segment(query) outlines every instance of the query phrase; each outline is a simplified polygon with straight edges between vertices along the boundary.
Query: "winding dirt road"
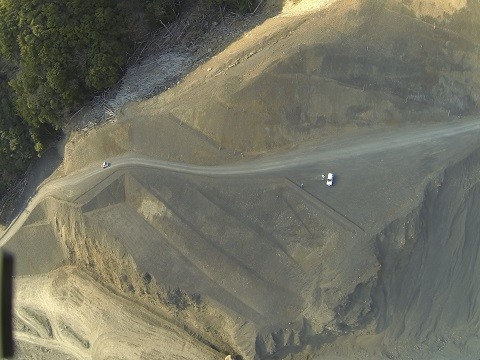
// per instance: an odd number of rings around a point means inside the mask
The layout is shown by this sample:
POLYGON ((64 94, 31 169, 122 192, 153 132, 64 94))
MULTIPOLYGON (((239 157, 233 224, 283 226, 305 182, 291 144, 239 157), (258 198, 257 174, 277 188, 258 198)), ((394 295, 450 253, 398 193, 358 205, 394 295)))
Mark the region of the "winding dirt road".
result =
POLYGON ((58 179, 48 181, 42 185, 23 211, 12 222, 0 237, 0 247, 5 245, 26 220, 30 212, 45 198, 52 195, 61 196, 60 191, 68 186, 79 186, 82 182, 98 177, 100 182, 105 174, 131 167, 146 167, 188 174, 215 176, 245 176, 270 173, 281 173, 294 169, 298 171, 308 169, 311 165, 327 161, 330 163, 340 159, 359 157, 364 155, 381 153, 387 151, 405 148, 413 149, 415 146, 433 143, 441 139, 458 137, 457 143, 462 143, 462 136, 476 136, 480 131, 480 119, 476 118, 468 120, 424 126, 414 126, 385 131, 375 131, 366 135, 348 137, 343 139, 322 144, 297 149, 284 154, 266 157, 256 160, 229 165, 215 166, 201 166, 189 164, 171 162, 139 156, 135 154, 127 154, 110 160, 112 164, 108 169, 103 169, 98 166, 90 166, 58 179))

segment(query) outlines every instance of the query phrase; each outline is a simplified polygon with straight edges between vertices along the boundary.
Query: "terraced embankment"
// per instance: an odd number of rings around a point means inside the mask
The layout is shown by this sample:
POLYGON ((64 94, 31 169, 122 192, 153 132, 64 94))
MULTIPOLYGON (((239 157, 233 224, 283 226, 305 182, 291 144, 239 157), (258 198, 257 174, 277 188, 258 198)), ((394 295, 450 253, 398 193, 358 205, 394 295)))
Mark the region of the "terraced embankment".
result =
MULTIPOLYGON (((413 209, 389 223, 377 234, 364 231, 364 222, 336 210, 331 197, 319 195, 314 187, 302 192, 294 180, 268 174, 220 179, 142 168, 131 171, 115 170, 99 184, 68 202, 52 199, 45 200, 32 212, 23 229, 49 226, 51 232, 45 238, 66 254, 62 260, 127 297, 151 307, 169 321, 175 321, 206 344, 224 352, 238 352, 247 358, 283 357, 289 354, 342 354, 347 358, 366 352, 381 358, 395 354, 401 359, 411 356, 428 359, 450 352, 466 359, 476 348, 475 341, 478 331, 475 278, 479 231, 476 216, 480 167, 478 151, 433 176, 413 209), (414 347, 420 337, 423 343, 414 347), (362 342, 369 337, 371 344, 362 342)), ((101 338, 90 335, 81 337, 93 347, 101 338)), ((8 244, 17 244, 23 235, 19 231, 8 244)), ((33 307, 28 311, 40 311, 42 306, 33 307)), ((93 354, 87 348, 83 350, 89 357, 93 354)), ((51 262, 52 269, 61 263, 51 262)), ((37 337, 46 338, 36 330, 37 337)))

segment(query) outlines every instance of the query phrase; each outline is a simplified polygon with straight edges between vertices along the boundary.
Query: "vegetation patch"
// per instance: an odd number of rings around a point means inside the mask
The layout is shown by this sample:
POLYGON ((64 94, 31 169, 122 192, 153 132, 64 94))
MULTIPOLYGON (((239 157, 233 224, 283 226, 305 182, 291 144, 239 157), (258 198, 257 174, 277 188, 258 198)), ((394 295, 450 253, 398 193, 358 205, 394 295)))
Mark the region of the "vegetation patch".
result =
POLYGON ((48 142, 61 128, 64 122, 72 112, 97 93, 115 84, 123 72, 128 56, 134 49, 136 43, 156 26, 164 25, 176 18, 179 10, 179 3, 174 0, 0 0, 0 198, 4 195, 8 185, 22 174, 35 154, 40 155, 48 142))

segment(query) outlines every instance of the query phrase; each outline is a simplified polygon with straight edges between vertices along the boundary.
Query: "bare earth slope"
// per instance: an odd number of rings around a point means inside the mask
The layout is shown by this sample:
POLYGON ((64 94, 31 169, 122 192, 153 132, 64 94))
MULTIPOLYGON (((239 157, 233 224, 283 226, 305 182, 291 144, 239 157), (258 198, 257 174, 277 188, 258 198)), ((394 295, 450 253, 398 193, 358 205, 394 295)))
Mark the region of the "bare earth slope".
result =
MULTIPOLYGON (((58 267, 59 263, 51 262, 38 251, 44 243, 56 244, 65 262, 86 273, 112 290, 135 301, 142 311, 156 311, 165 323, 179 324, 206 344, 224 353, 237 352, 248 358, 282 357, 300 352, 299 356, 343 352, 346 359, 366 352, 383 359, 395 349, 399 358, 417 357, 436 358, 447 348, 466 358, 477 351, 470 343, 477 333, 476 285, 466 277, 460 282, 452 281, 450 275, 474 274, 476 263, 471 257, 476 239, 476 222, 458 220, 457 209, 440 215, 432 202, 450 203, 469 194, 473 197, 460 206, 464 219, 475 219, 475 188, 479 181, 477 152, 465 158, 478 144, 479 120, 350 137, 345 143, 328 144, 250 163, 219 167, 199 167, 131 157, 117 158, 109 171, 93 167, 46 184, 19 221, 20 231, 8 231, 6 248, 18 255, 18 270, 25 285, 18 288, 16 307, 46 314, 49 323, 57 323, 63 307, 49 301, 38 302, 39 291, 30 291, 27 285, 44 281, 45 277, 33 274, 58 267), (25 245, 23 230, 50 228, 37 242, 25 245), (324 169, 333 169, 338 175, 335 187, 329 190, 319 179, 324 169), (466 248, 454 258, 436 242, 448 242, 455 248, 466 248), (436 309, 428 304, 433 295, 445 299, 436 309), (436 227, 447 231, 438 230, 446 239, 434 235, 436 227), (466 298, 461 294, 470 288, 473 294, 466 298), (423 346, 410 351, 420 338, 423 346), (430 247, 439 253, 429 258, 430 247), (443 347, 437 348, 437 338, 442 339, 443 347), (438 261, 442 264, 443 274, 436 267, 438 261), (305 183, 305 191, 299 187, 300 180, 305 183), (27 258, 30 251, 36 254, 35 258, 27 258), (353 336, 359 343, 350 344, 353 336), (450 194, 444 199, 437 194, 450 194), (452 316, 460 322, 450 322, 452 316)), ((104 358, 96 355, 109 353, 102 340, 111 330, 100 328, 96 334, 84 329, 81 339, 89 344, 80 356, 59 336, 53 336, 57 350, 82 358, 104 358)), ((72 313, 67 325, 73 328, 97 322, 94 309, 112 308, 99 302, 90 302, 84 315, 72 313)), ((17 328, 19 340, 45 347, 44 334, 32 336, 20 320, 17 328)), ((190 352, 172 346, 158 348, 180 356, 190 356, 190 352)), ((162 334, 177 330, 159 324, 162 334)), ((133 330, 132 340, 142 336, 140 330, 133 330)), ((183 335, 177 341, 193 342, 183 335)), ((56 279, 58 271, 46 277, 56 279)))
POLYGON ((397 1, 359 1, 343 0, 328 3, 316 11, 305 13, 285 13, 267 20, 259 26, 249 31, 223 51, 195 69, 177 86, 146 101, 128 104, 117 116, 118 122, 107 129, 96 130, 84 140, 67 146, 65 170, 71 171, 99 159, 99 155, 112 156, 129 151, 185 162, 218 163, 244 155, 261 153, 269 149, 294 145, 308 139, 316 139, 349 131, 395 124, 436 121, 478 113, 480 63, 478 48, 480 41, 478 33, 480 11, 478 3, 473 0, 463 7, 459 2, 455 8, 449 1, 411 2, 410 7, 397 1), (428 17, 427 8, 436 8, 428 17), (442 9, 442 17, 437 14, 442 9))
POLYGON ((118 115, 118 122, 94 130, 67 145, 63 170, 68 175, 46 182, 0 240, 0 245, 16 255, 15 333, 19 349, 18 358, 138 359, 215 359, 236 352, 246 359, 477 359, 480 346, 479 263, 480 226, 477 220, 480 197, 480 121, 478 117, 480 58, 478 29, 480 5, 473 1, 341 1, 321 2, 325 7, 307 12, 292 9, 255 28, 193 72, 177 86, 147 101, 128 104, 118 115), (320 176, 330 171, 336 174, 334 187, 328 188, 320 176), (113 166, 104 170, 97 165, 109 157, 113 166), (290 147, 253 160, 248 157, 290 147))
POLYGON ((223 359, 217 352, 192 338, 184 330, 136 304, 114 294, 108 289, 97 284, 90 278, 70 267, 65 267, 45 275, 36 276, 34 282, 31 278, 19 279, 16 284, 17 294, 15 312, 15 327, 22 330, 16 333, 16 340, 27 345, 25 350, 21 345, 17 357, 34 358, 55 359, 75 358, 80 359, 116 359, 128 357, 134 359, 223 359), (37 346, 36 350, 28 349, 29 345, 37 346))

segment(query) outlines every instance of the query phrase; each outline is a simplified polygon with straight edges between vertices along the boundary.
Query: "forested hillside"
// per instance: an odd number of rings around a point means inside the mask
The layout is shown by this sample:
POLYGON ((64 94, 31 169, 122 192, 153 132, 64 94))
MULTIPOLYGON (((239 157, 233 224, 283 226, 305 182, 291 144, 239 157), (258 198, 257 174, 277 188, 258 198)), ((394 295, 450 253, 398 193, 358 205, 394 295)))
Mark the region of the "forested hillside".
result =
POLYGON ((157 27, 164 26, 178 17, 183 6, 195 4, 207 8, 230 8, 237 12, 248 12, 253 10, 256 2, 252 0, 194 0, 188 4, 173 0, 0 0, 0 199, 4 194, 9 184, 21 175, 33 158, 40 155, 45 147, 60 130, 69 115, 98 93, 116 83, 124 72, 128 56, 135 50, 135 46, 157 27))
POLYGON ((28 133, 28 128, 24 121, 16 113, 12 101, 12 93, 8 85, 6 78, 0 74, 0 167, 1 171, 0 182, 0 194, 8 185, 12 181, 16 178, 18 174, 24 170, 33 155, 33 146, 28 133))
POLYGON ((167 23, 175 19, 179 11, 179 4, 174 0, 136 0, 132 1, 94 0, 0 0, 0 191, 1 198, 9 183, 24 170, 35 154, 40 155, 50 136, 60 129, 63 121, 70 113, 95 94, 117 82, 123 70, 128 54, 134 49, 135 43, 160 23, 167 23))

